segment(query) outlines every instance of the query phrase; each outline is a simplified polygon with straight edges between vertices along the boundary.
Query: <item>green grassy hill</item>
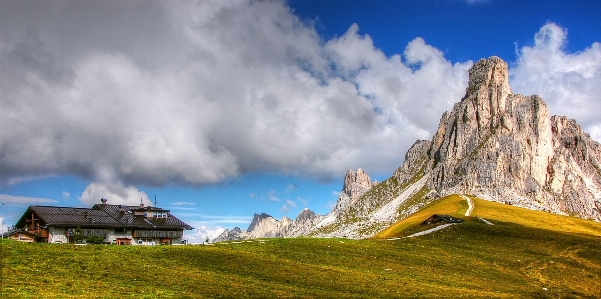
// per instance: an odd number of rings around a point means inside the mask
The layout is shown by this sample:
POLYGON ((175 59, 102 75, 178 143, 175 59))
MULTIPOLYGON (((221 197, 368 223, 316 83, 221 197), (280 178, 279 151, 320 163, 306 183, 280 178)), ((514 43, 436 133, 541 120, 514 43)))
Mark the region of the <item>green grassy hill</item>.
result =
POLYGON ((436 225, 424 226, 418 225, 434 214, 447 214, 464 220, 473 223, 483 223, 477 218, 483 218, 499 225, 510 224, 521 225, 527 227, 554 231, 556 232, 586 234, 594 236, 601 236, 601 223, 574 217, 570 217, 539 211, 535 211, 503 204, 484 200, 473 196, 468 197, 472 200, 474 207, 469 217, 464 216, 468 208, 467 201, 458 195, 454 194, 431 203, 409 217, 385 229, 374 236, 375 239, 402 237, 431 228, 436 225))
MULTIPOLYGON (((287 298, 385 298, 389 297, 550 298, 598 298, 601 293, 601 224, 589 221, 529 211, 515 211, 509 206, 498 207, 494 204, 476 199, 474 213, 495 223, 492 227, 472 217, 463 217, 468 221, 428 235, 391 241, 381 239, 361 240, 302 238, 294 239, 274 239, 264 242, 225 243, 213 246, 159 246, 153 247, 97 245, 80 246, 53 244, 30 244, 0 240, 2 273, 0 291, 7 298, 244 298, 282 297, 287 298)), ((419 223, 419 215, 427 215, 434 210, 449 214, 463 214, 468 206, 460 197, 451 196, 428 206, 404 222, 407 230, 413 227, 406 223, 419 223)), ((406 229, 398 229, 394 234, 404 233, 406 229)))

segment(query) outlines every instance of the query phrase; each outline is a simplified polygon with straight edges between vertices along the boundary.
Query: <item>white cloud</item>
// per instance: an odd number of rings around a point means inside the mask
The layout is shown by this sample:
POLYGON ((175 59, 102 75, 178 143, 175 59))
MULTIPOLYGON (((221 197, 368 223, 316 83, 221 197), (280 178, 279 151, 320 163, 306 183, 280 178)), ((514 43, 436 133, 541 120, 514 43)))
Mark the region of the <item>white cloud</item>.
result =
POLYGON ((62 195, 63 199, 65 199, 66 200, 70 198, 70 193, 66 191, 62 191, 62 195))
POLYGON ((568 30, 553 23, 547 23, 535 34, 533 46, 526 46, 520 49, 518 59, 510 71, 511 77, 511 85, 514 92, 527 95, 538 94, 545 100, 551 113, 555 115, 562 115, 575 119, 596 141, 601 141, 599 130, 601 123, 599 116, 601 109, 601 61, 601 44, 596 42, 584 50, 576 53, 570 53, 566 51, 568 30))
POLYGON ((5 218, 4 217, 0 217, 0 234, 2 234, 8 231, 9 227, 10 226, 7 226, 5 222, 5 218))
POLYGON ((50 205, 58 203, 58 201, 52 199, 32 197, 21 196, 17 196, 5 194, 0 194, 0 203, 14 205, 22 206, 37 205, 50 205))
POLYGON ((87 206, 91 206, 95 204, 100 204, 102 198, 107 198, 107 204, 118 204, 135 206, 140 204, 141 202, 148 206, 152 204, 146 193, 132 186, 124 186, 120 183, 99 183, 95 182, 88 185, 79 198, 82 203, 87 206))
POLYGON ((276 191, 274 190, 270 190, 267 195, 269 200, 274 202, 278 202, 281 201, 276 195, 276 191))
POLYGON ((601 124, 596 125, 592 126, 589 127, 590 131, 589 133, 594 140, 601 142, 601 124))
POLYGON ((291 200, 286 200, 286 205, 287 205, 293 208, 296 208, 297 206, 295 202, 291 200))
MULTIPOLYGON (((177 183, 198 185, 218 182, 248 171, 267 171, 324 176, 340 175, 347 169, 360 166, 371 172, 391 172, 401 161, 403 151, 416 139, 432 133, 444 108, 438 103, 447 103, 461 95, 469 64, 452 65, 436 50, 420 39, 409 44, 405 54, 409 62, 422 66, 408 68, 397 55, 390 58, 374 47, 370 36, 358 34, 358 25, 352 25, 347 33, 324 44, 312 25, 299 20, 283 2, 208 1, 200 3, 164 2, 153 8, 161 12, 158 24, 170 24, 169 30, 156 28, 158 40, 151 40, 144 28, 152 25, 141 19, 127 19, 107 7, 99 14, 91 13, 98 4, 84 5, 81 12, 59 17, 78 29, 58 47, 56 43, 65 29, 44 18, 33 20, 24 15, 26 26, 13 16, 8 20, 16 29, 34 26, 42 33, 3 36, 3 76, 15 79, 3 87, 0 126, 13 128, 0 134, 0 141, 5 145, 0 160, 0 178, 4 180, 31 175, 75 174, 95 181, 158 185, 177 183), (135 25, 125 37, 119 31, 107 33, 114 25, 95 27, 98 39, 90 49, 85 46, 87 22, 79 24, 74 18, 79 14, 90 14, 89 19, 104 18, 135 25), (153 50, 132 48, 131 36, 153 50), (63 48, 70 48, 66 57, 63 48)), ((136 4, 130 3, 122 8, 134 9, 136 4)), ((29 8, 44 10, 42 5, 29 8)))
POLYGON ((188 240, 188 244, 197 244, 206 242, 207 237, 211 241, 220 235, 225 229, 219 226, 212 228, 205 226, 201 226, 191 231, 184 231, 184 239, 188 240))
POLYGON ((224 231, 224 227, 229 227, 238 226, 246 229, 252 220, 252 216, 230 216, 198 214, 194 214, 178 213, 178 217, 194 218, 196 221, 187 222, 188 224, 194 227, 194 230, 184 232, 184 238, 188 239, 189 243, 203 243, 208 235, 211 241, 218 236, 224 231))
MULTIPOLYGON (((28 6, 15 1, 3 6, 2 27, 11 28, 0 33, 0 77, 9 79, 0 81, 0 127, 11 129, 0 131, 0 182, 12 182, 30 177, 69 175, 84 177, 104 184, 88 186, 82 197, 86 203, 96 203, 89 193, 100 188, 109 192, 113 185, 135 199, 140 194, 136 188, 122 186, 179 184, 196 185, 216 183, 243 173, 264 171, 325 177, 340 176, 348 169, 361 167, 369 173, 390 173, 401 164, 405 152, 416 139, 429 139, 435 131, 441 115, 463 96, 467 82, 467 71, 473 62, 450 63, 441 52, 419 37, 408 43, 402 55, 387 56, 375 47, 370 37, 359 33, 359 27, 353 24, 343 36, 323 41, 311 24, 299 20, 282 1, 241 1, 163 2, 84 2, 79 9, 52 10, 52 15, 43 14, 53 6, 47 2, 28 6), (145 6, 141 16, 126 13, 139 10, 141 4, 145 6), (66 27, 73 29, 67 40, 64 33, 66 27)), ((565 32, 555 25, 546 25, 537 36, 535 47, 524 47, 512 72, 514 85, 525 94, 540 93, 550 104, 551 110, 571 104, 565 114, 575 118, 589 130, 598 125, 599 101, 593 98, 599 91, 599 43, 577 54, 564 54, 561 46, 565 41, 565 32)), ((136 204, 128 195, 115 197, 136 204)), ((273 193, 268 199, 280 200, 273 193)))
POLYGON ((292 200, 289 199, 285 201, 285 203, 280 210, 284 213, 287 213, 292 209, 297 207, 297 204, 292 200))
POLYGON ((295 190, 299 187, 298 186, 294 184, 289 184, 291 185, 287 185, 284 191, 284 193, 287 193, 295 190))

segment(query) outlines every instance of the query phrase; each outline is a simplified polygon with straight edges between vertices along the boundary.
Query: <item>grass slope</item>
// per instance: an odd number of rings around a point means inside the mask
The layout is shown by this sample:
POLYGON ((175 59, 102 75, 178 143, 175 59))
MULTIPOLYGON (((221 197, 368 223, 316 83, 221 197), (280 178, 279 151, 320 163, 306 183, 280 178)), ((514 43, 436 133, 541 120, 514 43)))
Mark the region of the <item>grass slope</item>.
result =
MULTIPOLYGON (((551 219, 541 215, 541 220, 528 216, 521 224, 511 223, 502 213, 496 217, 487 207, 488 202, 476 201, 475 213, 495 222, 494 226, 487 225, 472 217, 465 217, 468 221, 428 235, 395 241, 298 238, 294 239, 273 239, 267 242, 247 242, 209 246, 158 246, 154 247, 97 245, 80 247, 71 245, 21 243, 0 239, 2 273, 0 291, 6 298, 215 298, 264 298, 268 297, 301 298, 474 297, 487 298, 595 298, 601 294, 601 237, 584 231, 600 231, 598 222, 584 224, 575 220, 562 229, 529 225, 526 220, 538 223, 551 219)), ((431 204, 418 213, 429 209, 449 214, 463 214, 468 206, 460 198, 452 196, 431 204)))
POLYGON ((520 224, 528 227, 539 228, 561 232, 568 232, 573 233, 588 234, 597 236, 601 236, 601 223, 583 219, 555 214, 539 211, 534 211, 526 209, 493 202, 473 197, 469 197, 474 201, 474 208, 471 214, 478 217, 484 218, 488 220, 494 220, 504 222, 508 222, 520 224))
POLYGON ((448 214, 464 220, 468 222, 480 222, 477 217, 486 219, 498 224, 499 222, 516 224, 528 227, 554 231, 556 232, 586 234, 596 236, 601 236, 601 223, 583 219, 555 214, 539 211, 535 211, 490 201, 471 196, 474 207, 469 218, 464 216, 469 206, 464 199, 458 195, 454 194, 431 203, 409 217, 398 222, 385 229, 374 236, 375 239, 401 237, 409 235, 416 232, 425 230, 436 225, 424 226, 418 225, 434 214, 448 214))
POLYGON ((468 207, 468 205, 464 199, 457 195, 451 195, 436 201, 432 202, 410 216, 385 229, 372 237, 377 239, 399 237, 406 236, 416 232, 425 230, 434 226, 420 226, 421 223, 434 214, 448 214, 465 220, 467 217, 463 217, 468 207))

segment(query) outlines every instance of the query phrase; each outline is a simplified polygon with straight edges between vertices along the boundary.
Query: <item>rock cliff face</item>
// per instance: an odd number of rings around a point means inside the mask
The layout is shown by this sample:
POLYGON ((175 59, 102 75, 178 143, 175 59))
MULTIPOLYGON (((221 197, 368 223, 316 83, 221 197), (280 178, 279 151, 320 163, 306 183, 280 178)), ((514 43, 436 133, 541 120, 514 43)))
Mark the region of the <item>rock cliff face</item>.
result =
POLYGON ((374 186, 376 182, 372 182, 371 178, 360 168, 355 172, 352 170, 348 170, 345 175, 342 191, 339 196, 334 211, 347 209, 346 208, 350 205, 355 202, 365 193, 374 186))
MULTIPOLYGON (((601 145, 589 137, 574 120, 558 116, 550 117, 545 102, 539 97, 513 94, 509 85, 507 64, 498 57, 478 60, 470 70, 468 87, 465 96, 441 117, 438 129, 431 141, 423 140, 417 141, 406 153, 404 162, 388 180, 375 184, 360 168, 357 172, 349 171, 345 175, 343 189, 333 210, 326 216, 313 216, 312 221, 304 222, 307 227, 284 236, 308 235, 312 236, 361 238, 370 236, 389 225, 410 215, 429 202, 446 195, 456 193, 470 194, 487 199, 528 208, 592 219, 601 221, 601 145)), ((293 231, 287 228, 282 231, 293 231)))
POLYGON ((221 242, 231 240, 242 240, 247 239, 248 235, 248 233, 240 228, 236 227, 231 230, 227 229, 225 231, 212 241, 213 243, 217 242, 221 242))
POLYGON ((346 236, 356 238, 369 237, 381 229, 412 214, 424 205, 437 198, 454 193, 472 194, 487 199, 528 208, 601 220, 601 146, 582 130, 574 120, 556 116, 550 117, 545 103, 540 97, 513 94, 509 85, 507 64, 498 57, 492 57, 477 62, 470 70, 468 87, 462 100, 454 105, 452 111, 443 114, 437 131, 431 141, 419 140, 409 149, 402 164, 394 173, 392 177, 373 187, 357 199, 347 202, 341 197, 335 209, 310 233, 315 236, 346 236))
POLYGON ((470 81, 465 97, 453 107, 453 111, 444 114, 428 152, 429 159, 427 167, 430 175, 426 185, 440 196, 452 193, 463 193, 472 194, 488 199, 551 212, 576 215, 586 218, 601 219, 601 175, 600 166, 601 156, 600 145, 585 134, 575 121, 562 117, 550 117, 545 103, 540 97, 512 94, 508 83, 507 64, 496 56, 476 62, 470 71, 470 81))

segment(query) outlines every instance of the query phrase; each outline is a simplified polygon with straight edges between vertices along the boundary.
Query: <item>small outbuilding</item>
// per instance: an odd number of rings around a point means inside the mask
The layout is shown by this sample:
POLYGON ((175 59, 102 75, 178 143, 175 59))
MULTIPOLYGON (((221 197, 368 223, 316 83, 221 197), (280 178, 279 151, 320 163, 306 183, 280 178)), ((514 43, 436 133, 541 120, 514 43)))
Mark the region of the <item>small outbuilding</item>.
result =
POLYGON ((442 223, 462 223, 464 220, 445 214, 433 214, 433 215, 421 223, 420 225, 426 225, 442 223))
POLYGON ((23 230, 11 230, 5 233, 4 233, 2 237, 5 238, 17 241, 33 243, 37 240, 38 236, 33 233, 23 230))

